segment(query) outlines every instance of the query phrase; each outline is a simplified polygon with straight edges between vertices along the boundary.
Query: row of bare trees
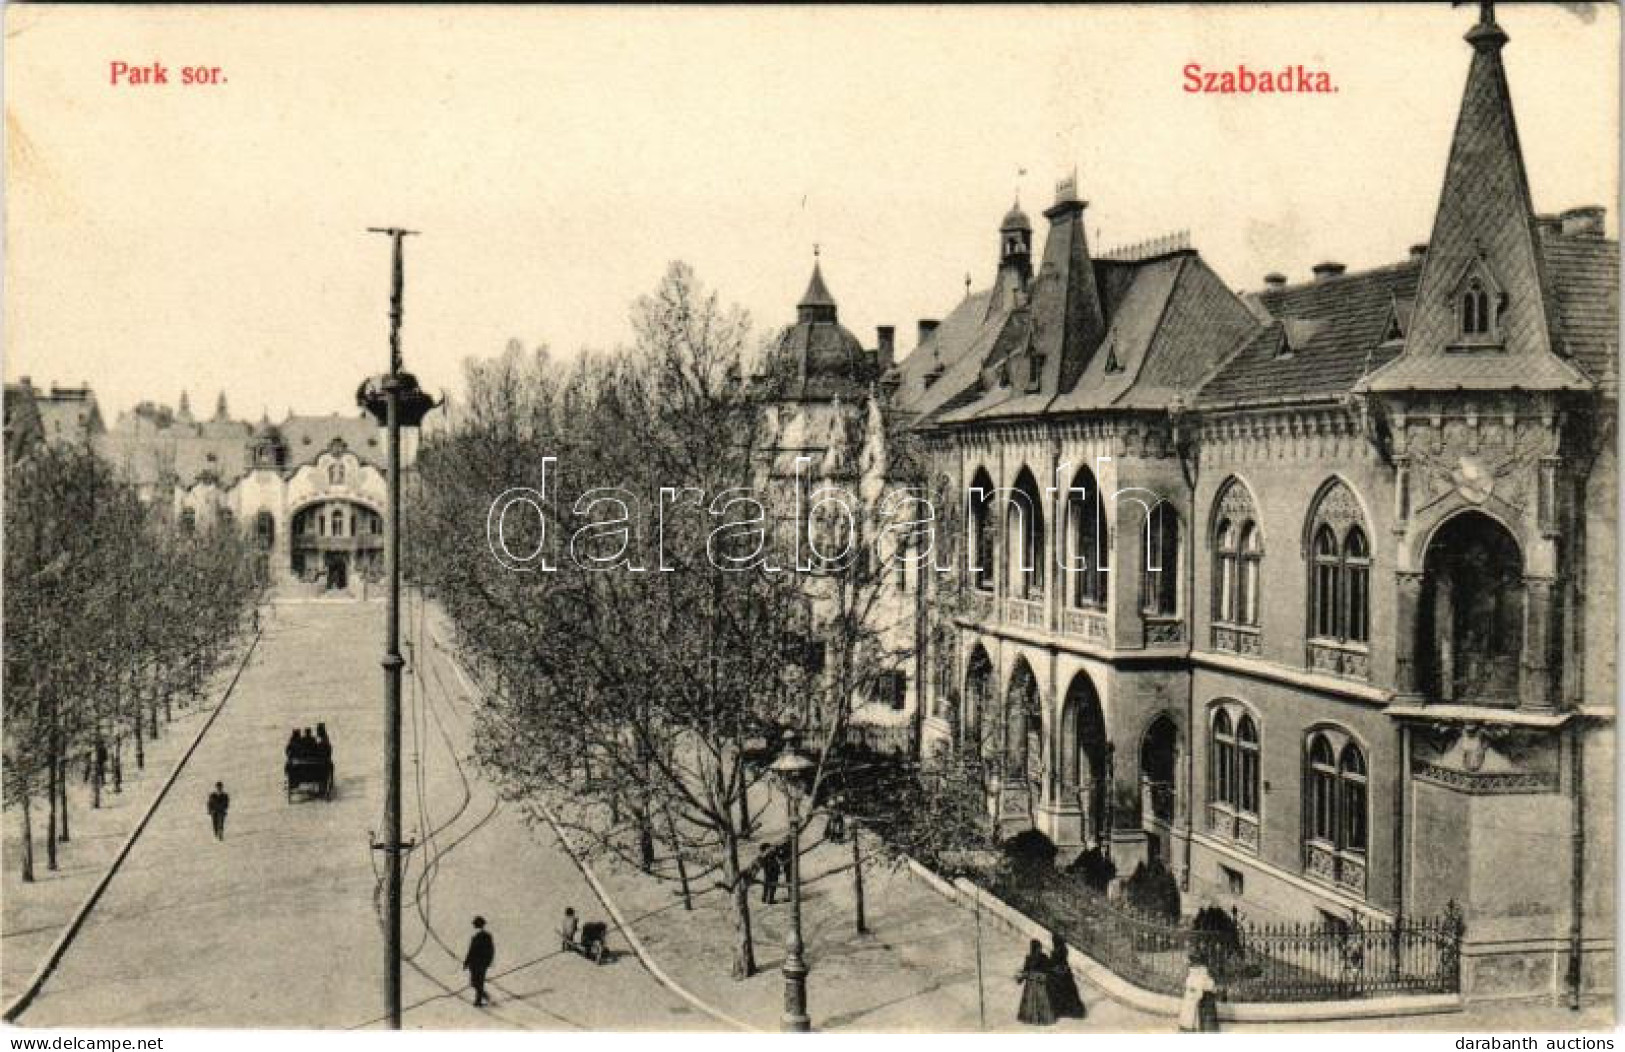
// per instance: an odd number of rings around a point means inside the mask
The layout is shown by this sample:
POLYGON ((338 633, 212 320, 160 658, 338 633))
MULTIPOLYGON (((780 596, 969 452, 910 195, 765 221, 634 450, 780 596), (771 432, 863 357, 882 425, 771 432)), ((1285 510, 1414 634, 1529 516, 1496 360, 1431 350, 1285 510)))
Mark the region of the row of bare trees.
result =
POLYGON ((241 629, 259 591, 261 572, 251 547, 230 527, 185 536, 139 499, 90 448, 82 444, 42 445, 21 452, 6 468, 4 507, 4 807, 19 814, 21 877, 26 883, 35 880, 36 842, 43 832, 46 868, 55 871, 62 846, 70 841, 69 786, 75 777, 88 789, 91 808, 102 807, 104 791, 122 792, 127 760, 144 768, 147 743, 157 738, 177 710, 195 701, 241 629))
MULTIPOLYGON (((814 767, 801 791, 816 804, 829 799, 824 782, 844 770, 853 707, 874 692, 880 677, 913 669, 915 607, 888 595, 877 555, 894 547, 866 509, 833 524, 803 523, 785 499, 761 384, 751 380, 756 349, 746 316, 704 291, 686 265, 673 264, 655 292, 633 306, 634 346, 616 353, 582 355, 565 366, 513 346, 500 358, 469 363, 464 400, 448 432, 426 442, 417 461, 422 493, 409 554, 413 575, 438 600, 456 630, 456 645, 487 685, 476 742, 481 761, 512 797, 541 799, 599 850, 678 884, 686 907, 697 892, 718 891, 729 904, 735 977, 756 971, 749 898, 751 853, 770 794, 758 788, 786 729, 795 728, 814 767), (848 551, 844 559, 819 559, 813 572, 781 572, 755 554, 802 526, 821 531, 822 553, 848 551), (493 502, 518 486, 537 493, 492 515, 493 502)), ((853 814, 889 824, 894 843, 960 828, 945 816, 973 820, 969 809, 939 806, 921 782, 851 777, 839 777, 853 814), (896 820, 910 805, 850 799, 868 785, 921 796, 917 824, 896 820)))

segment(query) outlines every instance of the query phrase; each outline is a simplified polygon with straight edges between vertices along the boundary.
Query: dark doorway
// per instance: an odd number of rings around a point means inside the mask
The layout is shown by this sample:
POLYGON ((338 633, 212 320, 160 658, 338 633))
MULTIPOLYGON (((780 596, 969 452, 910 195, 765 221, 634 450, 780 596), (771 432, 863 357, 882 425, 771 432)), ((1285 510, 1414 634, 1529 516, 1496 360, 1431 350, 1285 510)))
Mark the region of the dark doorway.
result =
POLYGON ((1074 677, 1068 689, 1063 708, 1061 735, 1060 791, 1063 797, 1075 800, 1084 817, 1083 842, 1098 845, 1108 833, 1106 815, 1110 778, 1110 749, 1104 717, 1097 691, 1087 674, 1079 672, 1074 677))
POLYGON ((1516 705, 1518 699, 1524 613, 1523 561, 1516 541, 1501 524, 1483 513, 1469 512, 1457 516, 1441 528, 1430 543, 1426 556, 1424 595, 1418 647, 1430 695, 1440 700, 1472 704, 1516 705))
POLYGON ((340 553, 328 553, 326 558, 327 586, 328 590, 346 590, 348 585, 347 578, 348 563, 344 555, 340 553))
POLYGON ((1177 775, 1179 760, 1179 733, 1173 721, 1166 715, 1159 715, 1148 728, 1141 744, 1140 765, 1142 825, 1148 832, 1148 850, 1151 857, 1166 864, 1171 855, 1170 828, 1176 815, 1177 775))

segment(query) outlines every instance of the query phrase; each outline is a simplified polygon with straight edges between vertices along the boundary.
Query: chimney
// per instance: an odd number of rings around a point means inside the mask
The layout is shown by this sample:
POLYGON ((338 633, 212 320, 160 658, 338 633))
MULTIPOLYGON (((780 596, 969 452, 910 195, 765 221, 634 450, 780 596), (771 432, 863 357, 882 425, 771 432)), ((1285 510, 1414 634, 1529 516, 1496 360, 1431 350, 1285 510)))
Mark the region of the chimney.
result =
POLYGON ((1427 242, 1412 244, 1409 249, 1409 257, 1412 262, 1420 263, 1425 259, 1429 247, 1427 242))
POLYGON ((891 368, 895 361, 895 327, 889 325, 877 326, 877 366, 881 373, 891 368))
POLYGON ((1312 270, 1315 282, 1322 282, 1342 275, 1346 268, 1344 264, 1335 262, 1322 262, 1313 266, 1312 270))
POLYGON ((933 335, 940 323, 939 319, 931 319, 923 318, 918 320, 918 327, 917 346, 922 345, 933 335))
POLYGON ((1591 238, 1601 238, 1604 233, 1604 222, 1605 208, 1593 205, 1569 209, 1561 214, 1561 231, 1564 236, 1591 238))
POLYGON ((1284 287, 1287 283, 1287 279, 1285 275, 1279 272, 1270 272, 1264 276, 1264 282, 1267 287, 1273 289, 1278 289, 1284 287))

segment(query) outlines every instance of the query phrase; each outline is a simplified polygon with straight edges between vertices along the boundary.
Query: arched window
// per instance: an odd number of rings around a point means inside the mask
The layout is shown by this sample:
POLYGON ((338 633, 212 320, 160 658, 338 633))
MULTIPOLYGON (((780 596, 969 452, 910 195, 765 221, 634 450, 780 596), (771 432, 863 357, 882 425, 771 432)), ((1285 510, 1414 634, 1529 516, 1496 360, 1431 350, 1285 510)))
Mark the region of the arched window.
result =
POLYGON ((1256 632, 1237 633, 1235 627, 1255 629, 1260 619, 1260 600, 1261 563, 1264 553, 1263 540, 1252 495, 1240 481, 1231 478, 1222 488, 1216 504, 1213 540, 1213 618, 1215 622, 1214 643, 1217 648, 1256 652, 1256 645, 1242 645, 1256 638, 1256 632))
POLYGON ((1316 530, 1313 545, 1314 573, 1314 595, 1312 603, 1314 614, 1314 636, 1336 639, 1340 634, 1341 552, 1336 536, 1328 526, 1322 525, 1316 530))
POLYGON ((1259 586, 1262 551, 1259 531, 1254 523, 1249 522, 1242 525, 1238 547, 1240 561, 1235 622, 1255 627, 1259 622, 1259 586))
POLYGON ((273 546, 275 537, 275 519, 269 511, 261 511, 255 517, 255 532, 257 543, 261 549, 269 549, 273 546))
POLYGON ((1099 608, 1106 604, 1109 537, 1105 506, 1093 475, 1086 466, 1075 475, 1067 497, 1067 523, 1069 535, 1069 563, 1072 585, 1069 598, 1072 605, 1078 607, 1099 608))
POLYGON ((1481 279, 1475 277, 1471 279, 1462 295, 1461 314, 1461 330, 1463 336, 1483 336, 1491 333, 1490 301, 1481 279))
POLYGON ((337 485, 343 483, 345 478, 345 470, 343 464, 334 462, 328 466, 328 477, 329 483, 337 485))
POLYGON ((1256 850, 1258 843, 1260 797, 1261 743, 1256 722, 1252 715, 1237 703, 1228 703, 1214 708, 1211 724, 1208 825, 1209 831, 1256 850))
POLYGON ((971 572, 972 583, 979 589, 990 591, 994 590, 996 550, 996 526, 994 512, 994 487, 991 479, 985 470, 979 469, 974 476, 968 494, 973 544, 971 572))
POLYGON ((331 513, 331 535, 335 537, 343 536, 344 532, 344 513, 342 509, 334 508, 331 513))
POLYGON ((196 514, 194 510, 190 508, 185 508, 181 513, 179 521, 179 526, 182 534, 188 536, 195 534, 196 530, 196 514))
POLYGON ((1023 469, 1018 477, 1007 506, 1008 576, 1009 594, 1030 600, 1042 597, 1045 577, 1045 531, 1042 496, 1030 471, 1023 469))
POLYGON ((1346 733, 1333 729, 1312 732, 1307 741, 1304 788, 1305 842, 1304 863, 1307 874, 1363 895, 1365 890, 1366 858, 1369 840, 1367 766, 1363 750, 1346 733))
MULTIPOLYGON (((1310 634, 1313 639, 1343 643, 1365 644, 1369 638, 1370 550, 1360 506, 1346 485, 1336 481, 1317 501, 1311 517, 1310 634)), ((1346 671, 1341 664, 1316 660, 1312 654, 1312 663, 1346 671)))
POLYGON ((960 746, 973 757, 986 757, 990 752, 992 734, 983 734, 983 715, 989 711, 990 702, 994 695, 992 663, 984 647, 974 643, 968 660, 964 691, 961 697, 961 714, 958 722, 961 736, 960 746))
POLYGON ((1235 777, 1235 741, 1232 723, 1227 712, 1220 708, 1213 718, 1212 770, 1213 780, 1211 799, 1213 803, 1233 806, 1235 799, 1234 781, 1235 777))
POLYGON ((1148 519, 1147 560, 1142 574, 1141 591, 1142 611, 1149 616, 1172 617, 1177 615, 1179 552, 1179 522, 1177 514, 1169 503, 1165 501, 1157 504, 1152 510, 1148 519))
POLYGON ((233 512, 228 508, 219 508, 217 515, 217 523, 222 531, 229 531, 233 529, 235 525, 235 520, 233 512))
POLYGON ((1044 758, 1040 695, 1036 679, 1027 661, 1018 658, 1012 673, 1005 700, 1004 775, 1010 784, 1025 783, 1034 794, 1034 803, 1041 783, 1044 758))

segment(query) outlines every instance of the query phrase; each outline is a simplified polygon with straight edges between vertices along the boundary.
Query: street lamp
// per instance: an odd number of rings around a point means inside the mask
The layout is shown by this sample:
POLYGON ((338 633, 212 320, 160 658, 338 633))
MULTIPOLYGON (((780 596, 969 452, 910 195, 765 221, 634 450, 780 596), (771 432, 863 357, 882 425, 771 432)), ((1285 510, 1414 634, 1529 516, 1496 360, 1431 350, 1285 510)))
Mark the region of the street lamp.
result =
POLYGON ((382 662, 385 674, 385 780, 386 786, 384 843, 372 846, 386 854, 386 1013, 390 1029, 401 1029, 401 912, 402 854, 409 847, 401 840, 401 671, 399 598, 401 517, 400 428, 417 427, 436 402, 420 388, 415 377, 402 369, 400 331, 403 314, 403 238, 415 232, 396 228, 370 228, 371 232, 389 234, 393 243, 392 289, 390 312, 390 365, 388 373, 365 380, 357 391, 357 400, 387 432, 388 511, 386 556, 388 581, 385 652, 382 662))
POLYGON ((789 873, 791 920, 782 972, 785 981, 784 1004, 781 1029, 787 1032, 806 1032, 811 1029, 807 1008, 806 979, 808 968, 804 960, 801 922, 800 839, 799 790, 802 779, 816 765, 797 749, 797 734, 792 729, 784 732, 782 751, 768 768, 777 776, 786 793, 790 834, 789 873))

